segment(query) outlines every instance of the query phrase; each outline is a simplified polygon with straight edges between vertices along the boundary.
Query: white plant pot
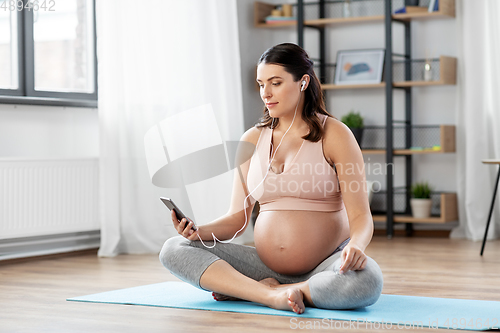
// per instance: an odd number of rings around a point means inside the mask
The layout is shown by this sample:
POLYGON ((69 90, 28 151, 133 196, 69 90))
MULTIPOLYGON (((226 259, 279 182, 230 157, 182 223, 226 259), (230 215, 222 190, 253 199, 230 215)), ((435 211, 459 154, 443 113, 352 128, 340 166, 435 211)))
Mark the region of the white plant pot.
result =
POLYGON ((420 199, 412 198, 410 201, 411 208, 412 212, 412 216, 415 218, 427 218, 431 216, 432 200, 430 199, 420 199))

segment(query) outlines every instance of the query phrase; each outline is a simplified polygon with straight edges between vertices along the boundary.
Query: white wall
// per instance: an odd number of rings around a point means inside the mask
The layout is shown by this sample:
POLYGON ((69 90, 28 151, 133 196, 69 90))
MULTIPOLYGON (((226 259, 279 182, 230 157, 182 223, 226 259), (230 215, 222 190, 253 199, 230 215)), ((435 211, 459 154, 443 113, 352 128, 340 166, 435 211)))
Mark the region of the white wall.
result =
POLYGON ((7 158, 19 157, 28 158, 32 157, 41 158, 97 157, 99 155, 98 118, 97 109, 67 107, 18 105, 0 104, 0 158, 7 158))
MULTIPOLYGON (((297 43, 296 28, 257 29, 253 27, 253 0, 238 0, 240 47, 242 58, 243 91, 246 129, 253 125, 262 114, 262 103, 253 83, 255 82, 255 66, 260 56, 268 47, 285 42, 297 43)), ((414 58, 437 57, 441 55, 458 56, 456 19, 440 19, 434 20, 416 21, 412 23, 412 54, 414 58)), ((456 86, 413 87, 413 124, 456 124, 456 111, 457 91, 456 86)), ((348 90, 327 91, 327 107, 330 113, 339 118, 351 109, 359 111, 365 118, 365 125, 385 125, 385 89, 357 89, 348 90)), ((383 22, 328 26, 327 31, 327 63, 335 63, 338 50, 373 48, 385 48, 385 32, 383 22)), ((439 191, 456 191, 456 168, 455 154, 422 155, 413 157, 414 163, 413 180, 428 180, 439 191)), ((318 33, 312 29, 306 29, 305 38, 305 48, 311 57, 318 57, 318 33)), ((393 36, 393 52, 404 53, 404 30, 402 25, 394 23, 393 36)), ((397 90, 394 95, 394 119, 403 119, 404 111, 404 93, 397 90)), ((404 161, 400 158, 396 158, 395 163, 396 174, 395 185, 400 187, 404 182, 404 161)), ((364 162, 377 163, 385 163, 385 155, 367 155, 364 162)), ((367 179, 381 181, 385 188, 385 176, 367 175, 367 179)), ((284 1, 268 0, 268 3, 281 3, 284 1)), ((449 224, 438 228, 450 228, 449 224)), ((430 230, 430 224, 425 227, 430 230)))

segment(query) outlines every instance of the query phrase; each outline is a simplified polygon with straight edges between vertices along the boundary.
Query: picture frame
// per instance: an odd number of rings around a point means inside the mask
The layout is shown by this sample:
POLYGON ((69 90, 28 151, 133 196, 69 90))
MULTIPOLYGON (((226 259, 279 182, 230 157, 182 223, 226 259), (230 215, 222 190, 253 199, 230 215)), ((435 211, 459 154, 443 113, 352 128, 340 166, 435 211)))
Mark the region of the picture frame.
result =
POLYGON ((373 84, 381 83, 384 66, 385 49, 362 49, 360 50, 341 50, 337 52, 337 58, 334 82, 337 85, 350 85, 373 84))

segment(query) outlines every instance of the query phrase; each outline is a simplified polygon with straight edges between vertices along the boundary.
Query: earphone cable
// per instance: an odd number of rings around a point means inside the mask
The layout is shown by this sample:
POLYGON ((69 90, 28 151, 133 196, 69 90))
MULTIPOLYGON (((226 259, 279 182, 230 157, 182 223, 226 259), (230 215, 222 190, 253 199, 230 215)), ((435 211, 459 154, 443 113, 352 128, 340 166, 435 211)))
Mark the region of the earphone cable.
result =
MULTIPOLYGON (((254 191, 263 183, 271 169, 271 165, 282 142, 284 138, 292 126, 296 117, 296 114, 302 95, 301 93, 295 109, 294 116, 290 125, 283 135, 276 149, 271 157, 267 171, 265 175, 261 181, 245 198, 243 204, 243 208, 245 216, 245 222, 243 226, 236 232, 230 240, 219 240, 212 231, 213 245, 209 246, 204 243, 199 234, 198 233, 198 237, 204 247, 209 248, 215 248, 217 241, 221 243, 228 243, 232 242, 239 233, 246 228, 248 219, 247 212, 247 200, 254 191)), ((271 126, 271 130, 274 131, 274 126, 273 128, 274 121, 274 117, 271 126)), ((271 136, 271 152, 273 148, 272 139, 272 133, 271 136)), ((248 172, 247 177, 248 179, 248 172)))

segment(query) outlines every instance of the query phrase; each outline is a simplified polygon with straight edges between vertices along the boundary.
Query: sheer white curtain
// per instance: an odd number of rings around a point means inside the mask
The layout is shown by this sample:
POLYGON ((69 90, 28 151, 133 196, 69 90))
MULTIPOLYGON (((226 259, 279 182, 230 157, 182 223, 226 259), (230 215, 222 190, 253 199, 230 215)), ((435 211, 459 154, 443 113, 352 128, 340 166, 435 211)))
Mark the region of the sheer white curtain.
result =
MULTIPOLYGON (((198 184, 195 190, 207 194, 200 200, 193 189, 164 189, 153 186, 148 171, 144 149, 144 136, 149 129, 168 117, 187 109, 210 103, 213 108, 221 136, 225 140, 238 140, 243 132, 243 116, 236 0, 188 0, 174 1, 154 0, 146 1, 102 0, 97 2, 97 30, 99 73, 100 169, 102 241, 99 256, 111 256, 120 253, 157 253, 166 239, 176 234, 169 217, 169 211, 159 200, 159 195, 173 198, 186 214, 203 223, 219 214, 225 213, 229 204, 228 198, 209 197, 213 184, 198 184)), ((191 134, 187 130, 184 134, 188 140, 191 134)))
MULTIPOLYGON (((458 0, 457 5, 457 15, 459 29, 460 53, 458 64, 458 84, 459 94, 457 130, 457 154, 458 190, 460 225, 452 232, 451 237, 479 240, 483 237, 490 206, 497 168, 496 166, 482 164, 481 159, 500 158, 500 20, 500 4, 498 0, 484 0, 478 1, 458 0)), ((497 238, 500 233, 500 220, 499 197, 497 196, 494 214, 488 234, 488 238, 497 238)))

